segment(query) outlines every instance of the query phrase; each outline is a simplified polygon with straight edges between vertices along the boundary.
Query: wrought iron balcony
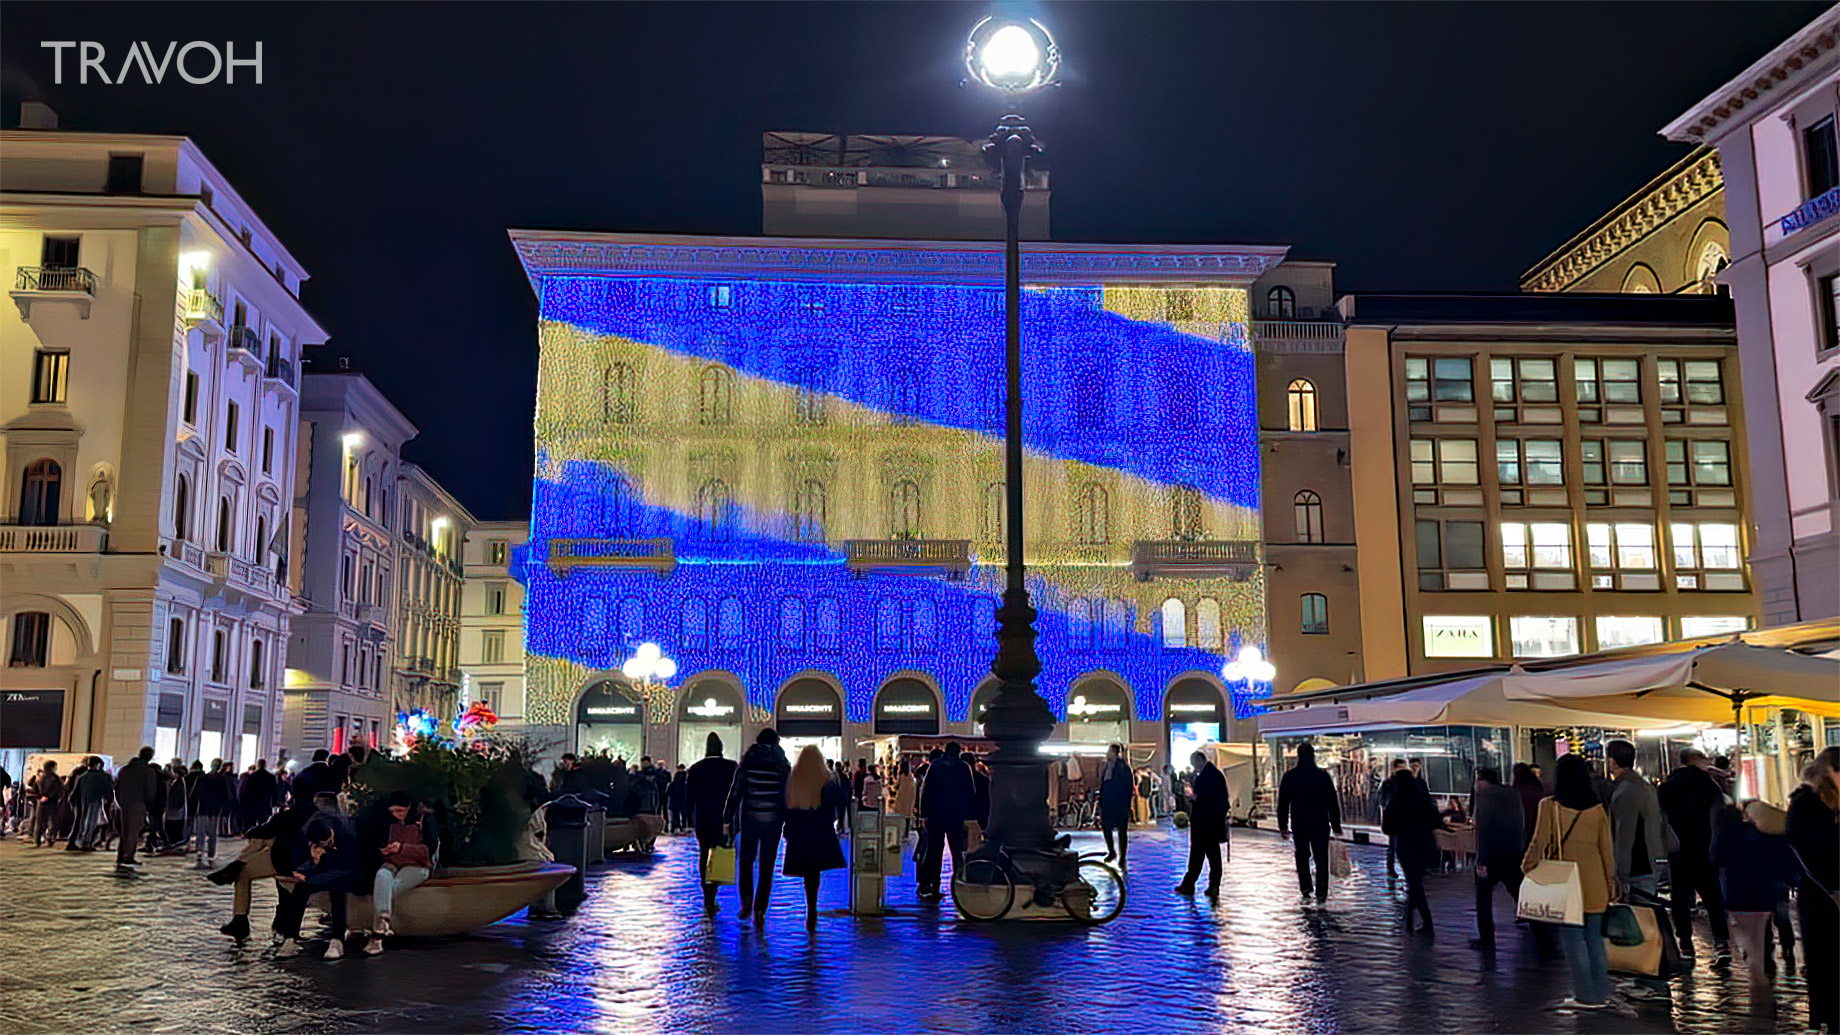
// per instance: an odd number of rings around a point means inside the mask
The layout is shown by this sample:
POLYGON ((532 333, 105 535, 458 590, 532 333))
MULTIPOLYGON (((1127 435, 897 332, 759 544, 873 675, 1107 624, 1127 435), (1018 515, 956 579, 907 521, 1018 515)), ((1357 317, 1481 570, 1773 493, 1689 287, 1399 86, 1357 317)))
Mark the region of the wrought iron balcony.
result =
POLYGON ((0 526, 0 553, 102 553, 107 543, 107 530, 100 525, 78 525, 36 526, 0 526))
POLYGON ((183 293, 185 320, 188 325, 201 328, 209 332, 221 333, 225 309, 224 299, 203 288, 195 288, 183 293))
POLYGON ((845 540, 846 565, 851 571, 859 574, 866 571, 914 569, 921 570, 944 570, 957 577, 971 569, 971 542, 967 540, 921 539, 889 539, 885 540, 845 540))
POLYGON ((1241 581, 1252 578, 1262 563, 1259 542, 1240 540, 1139 540, 1133 546, 1133 574, 1141 580, 1161 576, 1194 578, 1221 577, 1241 581))
POLYGON ((82 267, 20 266, 17 271, 15 286, 10 294, 24 319, 30 320, 30 310, 33 302, 54 301, 68 301, 77 305, 80 318, 87 319, 97 288, 98 279, 92 271, 82 267))
POLYGON ((546 563, 558 576, 565 576, 574 570, 582 568, 643 568, 655 571, 662 575, 671 573, 676 566, 674 541, 667 538, 635 539, 589 538, 551 539, 546 563))
POLYGON ((293 365, 289 361, 282 359, 277 355, 271 354, 268 359, 265 374, 266 379, 280 382, 291 388, 295 386, 293 365))
POLYGON ((228 337, 228 344, 231 349, 245 352, 259 359, 263 356, 263 347, 262 339, 256 331, 246 326, 239 325, 230 329, 228 337))

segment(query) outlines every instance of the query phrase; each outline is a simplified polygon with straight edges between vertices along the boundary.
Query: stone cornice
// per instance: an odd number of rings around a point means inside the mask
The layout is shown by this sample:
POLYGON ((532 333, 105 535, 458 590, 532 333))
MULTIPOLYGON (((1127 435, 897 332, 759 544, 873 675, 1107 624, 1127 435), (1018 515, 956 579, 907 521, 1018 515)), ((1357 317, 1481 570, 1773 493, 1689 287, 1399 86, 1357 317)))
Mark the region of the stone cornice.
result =
POLYGON ((1680 214, 1723 188, 1719 152, 1709 147, 1701 147, 1688 155, 1538 263, 1521 277, 1522 290, 1551 292, 1564 289, 1680 214))
POLYGON ((1833 59, 1840 42, 1840 5, 1836 5, 1659 131, 1670 140, 1697 144, 1722 137, 1745 109, 1752 105, 1765 105, 1774 100, 1833 59))
MULTIPOLYGON (((650 276, 798 281, 829 280, 905 282, 918 278, 953 283, 1001 284, 1004 260, 1000 244, 983 242, 657 235, 510 230, 509 235, 533 287, 546 275, 650 276)), ((1025 242, 1022 253, 1023 280, 1032 284, 1178 284, 1209 283, 1245 286, 1284 259, 1286 246, 1120 245, 1025 242)))

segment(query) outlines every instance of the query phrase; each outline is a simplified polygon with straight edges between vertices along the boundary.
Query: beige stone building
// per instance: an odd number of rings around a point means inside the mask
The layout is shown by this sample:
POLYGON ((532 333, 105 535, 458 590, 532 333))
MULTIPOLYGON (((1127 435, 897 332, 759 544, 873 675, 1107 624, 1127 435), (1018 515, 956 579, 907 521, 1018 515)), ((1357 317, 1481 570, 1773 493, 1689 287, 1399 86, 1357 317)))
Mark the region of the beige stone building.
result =
POLYGON ((404 461, 399 467, 398 494, 403 509, 401 534, 396 538, 398 586, 395 653, 391 665, 394 709, 399 712, 421 708, 445 724, 459 716, 464 678, 460 664, 460 651, 464 570, 462 562, 463 543, 476 522, 463 505, 418 465, 404 461))
POLYGON ((1755 624, 1759 606, 1746 560, 1751 541, 1744 517, 1750 486, 1730 302, 1724 298, 1381 295, 1345 297, 1347 383, 1375 386, 1348 399, 1365 679, 1376 680, 1473 666, 1481 662, 1558 656, 1742 629, 1755 624))
POLYGON ((469 700, 486 701, 500 718, 502 729, 522 729, 526 713, 524 687, 524 586, 513 574, 513 558, 529 537, 528 521, 492 521, 475 523, 463 543, 464 586, 462 591, 460 661, 469 700))
POLYGON ((1523 275, 1521 286, 1524 291, 1609 293, 1706 294, 1719 292, 1718 274, 1731 262, 1731 238, 1725 217, 1725 190, 1718 151, 1699 146, 1558 248, 1523 275))

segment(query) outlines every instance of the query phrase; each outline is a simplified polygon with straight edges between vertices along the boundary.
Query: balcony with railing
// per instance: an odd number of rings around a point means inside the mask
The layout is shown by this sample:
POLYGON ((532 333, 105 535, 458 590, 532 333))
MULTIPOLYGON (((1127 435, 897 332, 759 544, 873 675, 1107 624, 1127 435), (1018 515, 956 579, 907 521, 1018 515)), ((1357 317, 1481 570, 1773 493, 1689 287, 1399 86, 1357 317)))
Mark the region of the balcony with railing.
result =
POLYGON ((594 538, 550 539, 546 564, 560 577, 580 568, 638 568, 651 570, 666 576, 676 568, 674 541, 667 538, 630 539, 594 538))
POLYGON ((182 293, 184 304, 184 319, 188 326, 201 330, 208 336, 222 335, 225 306, 223 299, 204 288, 193 288, 182 293))
POLYGON ((268 358, 264 376, 266 380, 275 381, 291 389, 296 387, 293 363, 272 352, 268 358))
POLYGON ((239 325, 231 328, 228 334, 228 346, 233 351, 254 359, 260 366, 264 354, 262 338, 253 328, 239 325))
POLYGON ((944 571, 957 578, 971 569, 971 541, 917 538, 876 540, 864 539, 845 541, 846 566, 854 573, 873 571, 944 571))
POLYGON ((1232 540, 1141 540, 1134 543, 1132 562, 1133 574, 1141 580, 1161 576, 1186 577, 1222 577, 1238 581, 1251 579, 1261 566, 1260 545, 1257 541, 1232 540))
POLYGON ((1254 320, 1252 331, 1258 347, 1272 352, 1339 352, 1343 347, 1345 328, 1341 322, 1330 320, 1254 320))
POLYGON ((102 553, 107 543, 107 529, 97 525, 19 526, 0 526, 0 553, 102 553))
POLYGON ((80 267, 44 266, 22 266, 17 269, 15 285, 10 294, 24 320, 29 320, 32 304, 40 302, 70 302, 77 306, 80 318, 87 319, 97 290, 98 278, 91 270, 80 267))

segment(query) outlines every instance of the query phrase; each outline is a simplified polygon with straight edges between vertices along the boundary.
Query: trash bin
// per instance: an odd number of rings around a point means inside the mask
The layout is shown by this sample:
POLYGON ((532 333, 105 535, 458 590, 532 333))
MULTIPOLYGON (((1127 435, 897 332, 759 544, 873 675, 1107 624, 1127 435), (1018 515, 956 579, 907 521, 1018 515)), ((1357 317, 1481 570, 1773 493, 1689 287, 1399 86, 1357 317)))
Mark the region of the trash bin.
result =
POLYGON ((585 897, 585 874, 589 860, 588 851, 589 843, 587 818, 591 809, 588 803, 570 793, 553 800, 546 807, 548 845, 557 862, 575 867, 576 874, 556 889, 554 896, 557 911, 566 915, 576 911, 585 897))

